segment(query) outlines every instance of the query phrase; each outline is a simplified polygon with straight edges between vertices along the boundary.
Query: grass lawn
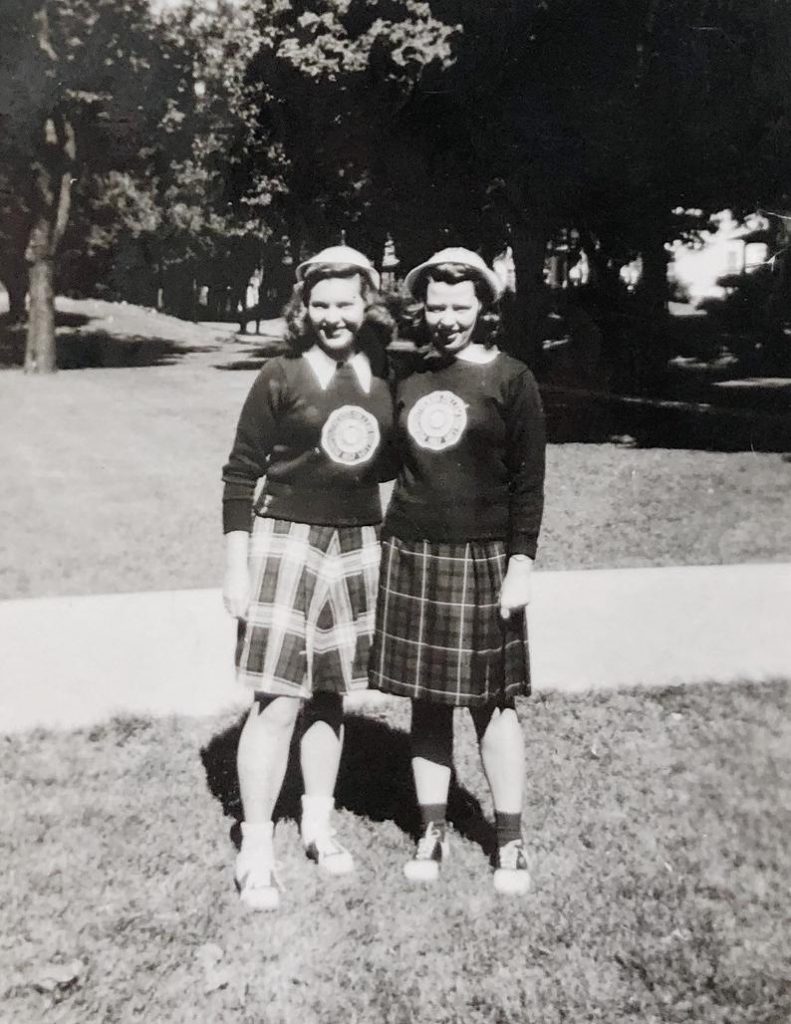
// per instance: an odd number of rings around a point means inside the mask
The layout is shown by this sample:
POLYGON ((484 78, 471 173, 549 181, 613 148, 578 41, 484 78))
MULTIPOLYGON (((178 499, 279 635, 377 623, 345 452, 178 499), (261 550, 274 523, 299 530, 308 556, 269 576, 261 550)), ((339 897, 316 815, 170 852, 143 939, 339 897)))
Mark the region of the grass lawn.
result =
MULTIPOLYGON (((256 341, 218 340, 216 332, 131 307, 71 302, 61 315, 87 321, 91 336, 113 341, 114 366, 61 372, 53 378, 29 378, 17 370, 0 371, 0 459, 7 483, 0 493, 0 598, 218 586, 221 578, 220 471, 230 449, 236 419, 255 372, 228 368, 249 365, 256 341), (148 336, 168 355, 147 365, 118 368, 118 348, 141 345, 148 336)), ((775 454, 627 448, 611 444, 551 444, 548 453, 547 506, 538 565, 546 569, 734 562, 791 559, 791 465, 775 454)))
MULTIPOLYGON (((240 813, 234 759, 240 723, 234 719, 119 720, 79 731, 0 735, 0 786, 7 827, 0 832, 0 1020, 16 1024, 228 1021, 281 1024, 787 1024, 791 1018, 789 811, 791 807, 791 683, 541 697, 521 705, 530 763, 526 806, 534 891, 517 904, 494 897, 487 869, 491 810, 468 719, 457 719, 456 780, 452 791, 453 857, 438 887, 410 890, 400 874, 415 823, 407 744, 408 710, 398 701, 350 718, 338 795, 340 830, 359 858, 356 878, 322 883, 297 844, 298 780, 281 797, 277 841, 286 893, 278 915, 250 915, 240 908, 232 883, 234 823, 240 813)), ((8 482, 0 494, 0 598, 190 587, 218 587, 221 578, 220 475, 243 399, 253 378, 250 347, 143 311, 94 304, 63 307, 77 342, 68 351, 103 365, 41 379, 0 371, 0 457, 8 482), (139 364, 122 369, 118 347, 129 343, 139 364)), ((539 565, 544 569, 791 560, 791 466, 778 456, 568 444, 549 446, 546 513, 539 565)))
POLYGON ((278 915, 252 915, 241 910, 233 888, 230 828, 239 807, 232 761, 239 723, 228 720, 121 721, 70 734, 34 733, 2 740, 3 806, 11 811, 2 834, 2 1019, 18 1024, 149 1021, 320 1022, 610 1024, 785 1024, 791 1017, 789 829, 791 761, 791 684, 774 684, 529 699, 522 708, 531 766, 527 805, 534 883, 530 896, 513 904, 494 895, 487 866, 489 802, 467 718, 457 719, 457 779, 451 800, 453 858, 436 888, 411 890, 401 876, 412 822, 406 739, 407 711, 401 705, 351 719, 339 793, 341 832, 358 857, 356 878, 322 883, 299 849, 293 816, 297 791, 285 792, 276 837, 286 892, 278 915), (47 969, 52 963, 73 965, 53 992, 47 969))

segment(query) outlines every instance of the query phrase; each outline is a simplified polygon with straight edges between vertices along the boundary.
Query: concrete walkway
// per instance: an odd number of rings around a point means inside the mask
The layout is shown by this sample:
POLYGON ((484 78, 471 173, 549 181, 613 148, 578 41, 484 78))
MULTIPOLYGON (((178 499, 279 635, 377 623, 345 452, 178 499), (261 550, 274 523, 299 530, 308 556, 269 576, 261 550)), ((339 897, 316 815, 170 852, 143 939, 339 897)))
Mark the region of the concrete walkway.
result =
MULTIPOLYGON (((701 681, 760 680, 791 676, 791 564, 537 572, 529 618, 534 688, 579 691, 597 687, 660 686, 701 681)), ((3 661, 0 683, 0 733, 19 731, 38 725, 60 728, 82 726, 120 714, 207 714, 246 706, 247 694, 236 687, 231 669, 236 625, 224 614, 219 590, 194 590, 0 602, 3 661)))

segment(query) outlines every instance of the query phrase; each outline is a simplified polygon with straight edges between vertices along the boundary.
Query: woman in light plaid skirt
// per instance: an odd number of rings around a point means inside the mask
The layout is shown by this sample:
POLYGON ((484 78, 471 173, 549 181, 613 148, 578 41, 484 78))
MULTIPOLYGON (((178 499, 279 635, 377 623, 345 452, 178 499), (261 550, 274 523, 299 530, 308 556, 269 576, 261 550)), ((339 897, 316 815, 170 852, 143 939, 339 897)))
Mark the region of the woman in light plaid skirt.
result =
POLYGON ((445 819, 452 760, 453 707, 469 707, 476 728, 484 770, 492 792, 497 838, 493 880, 497 891, 514 895, 528 890, 529 880, 521 824, 525 760, 522 734, 513 698, 529 692, 529 664, 524 610, 530 599, 531 574, 543 508, 545 435, 543 414, 536 382, 527 367, 497 350, 494 341, 500 321, 495 307, 502 291, 500 280, 478 255, 460 247, 437 253, 406 276, 406 285, 417 302, 417 331, 428 346, 399 378, 396 399, 397 440, 402 463, 384 525, 375 639, 369 668, 372 687, 412 699, 412 765, 423 831, 404 873, 410 881, 434 881, 449 850, 445 819))
POLYGON ((377 299, 379 276, 365 256, 346 246, 334 246, 298 266, 297 287, 286 317, 291 353, 268 360, 252 387, 240 416, 233 448, 224 470, 223 516, 226 541, 225 606, 240 622, 236 676, 254 691, 254 700, 240 738, 237 760, 244 819, 235 875, 242 902, 253 909, 275 909, 280 899, 273 845, 273 811, 287 768, 290 743, 300 707, 305 705, 299 757, 306 791, 302 799, 301 837, 307 854, 328 875, 348 874, 354 867, 352 855, 335 839, 331 818, 343 737, 343 695, 367 685, 367 665, 373 630, 381 512, 378 484, 386 464, 392 424, 392 400, 384 352, 392 325, 377 299), (253 493, 262 476, 266 482, 256 502, 253 493))

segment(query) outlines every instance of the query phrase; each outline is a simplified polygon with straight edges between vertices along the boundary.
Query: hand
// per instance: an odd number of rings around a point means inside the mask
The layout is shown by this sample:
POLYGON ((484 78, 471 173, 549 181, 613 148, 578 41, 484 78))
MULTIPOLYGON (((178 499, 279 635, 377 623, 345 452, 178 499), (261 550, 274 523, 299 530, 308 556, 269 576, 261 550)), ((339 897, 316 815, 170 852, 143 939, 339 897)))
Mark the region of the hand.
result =
POLYGON ((513 611, 522 610, 529 604, 532 594, 532 580, 533 560, 529 558, 517 558, 511 557, 509 561, 507 571, 501 587, 499 602, 501 617, 505 620, 509 619, 513 611))
POLYGON ((236 619, 246 619, 250 601, 250 584, 248 571, 246 566, 243 567, 230 567, 226 569, 223 585, 223 601, 226 611, 236 619))

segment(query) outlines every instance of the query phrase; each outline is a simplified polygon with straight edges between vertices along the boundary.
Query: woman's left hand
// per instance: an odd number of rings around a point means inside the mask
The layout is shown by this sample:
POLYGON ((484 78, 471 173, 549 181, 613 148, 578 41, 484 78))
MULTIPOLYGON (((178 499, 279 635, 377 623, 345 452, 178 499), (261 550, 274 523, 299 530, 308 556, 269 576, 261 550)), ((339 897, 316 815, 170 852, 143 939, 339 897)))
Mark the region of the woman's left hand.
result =
POLYGON ((510 618, 513 611, 522 610, 529 604, 532 594, 532 580, 533 560, 528 557, 510 557, 507 571, 501 587, 499 602, 501 617, 506 620, 510 618))

